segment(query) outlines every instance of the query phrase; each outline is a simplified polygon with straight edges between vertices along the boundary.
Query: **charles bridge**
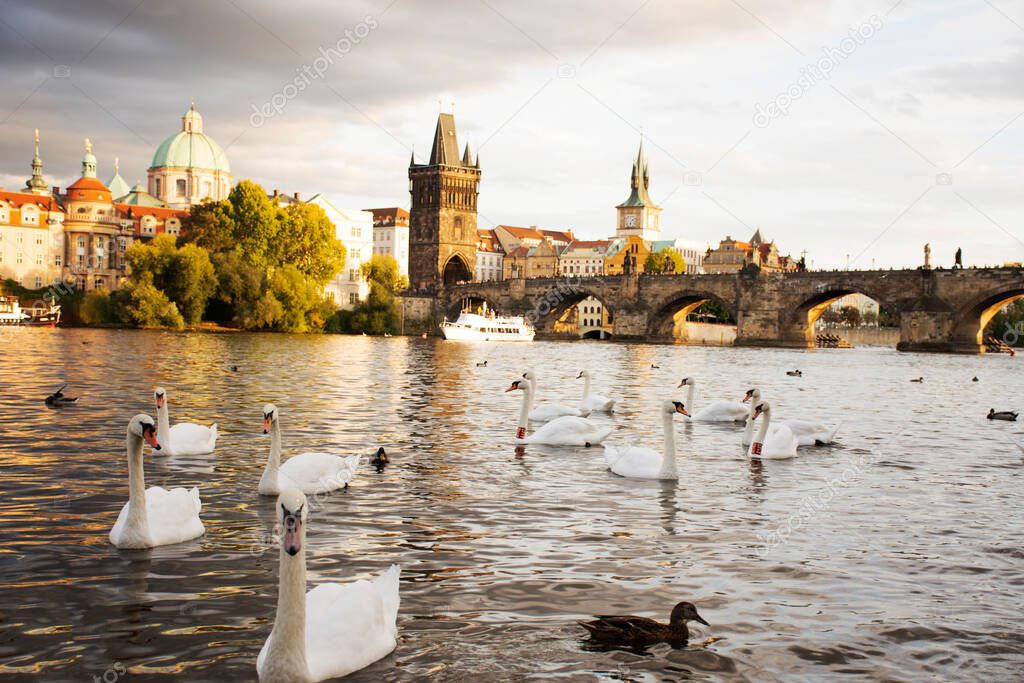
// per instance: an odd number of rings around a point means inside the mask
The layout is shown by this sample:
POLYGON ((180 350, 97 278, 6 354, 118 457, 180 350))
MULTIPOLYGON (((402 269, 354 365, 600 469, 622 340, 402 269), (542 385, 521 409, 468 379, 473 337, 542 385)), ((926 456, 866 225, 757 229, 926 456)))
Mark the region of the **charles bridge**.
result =
POLYGON ((807 347, 814 346, 814 324, 830 303, 847 294, 860 293, 873 299, 900 321, 899 350, 971 353, 985 352, 982 337, 985 326, 1000 307, 1024 295, 1024 267, 947 270, 916 269, 910 270, 823 271, 689 275, 631 275, 521 279, 451 285, 429 300, 421 299, 411 315, 438 321, 443 315, 453 320, 467 301, 474 305, 484 302, 498 314, 525 315, 535 325, 539 339, 569 336, 557 323, 570 308, 589 296, 598 299, 610 313, 614 337, 621 340, 671 341, 685 338, 685 315, 707 300, 720 302, 736 322, 736 345, 807 347))

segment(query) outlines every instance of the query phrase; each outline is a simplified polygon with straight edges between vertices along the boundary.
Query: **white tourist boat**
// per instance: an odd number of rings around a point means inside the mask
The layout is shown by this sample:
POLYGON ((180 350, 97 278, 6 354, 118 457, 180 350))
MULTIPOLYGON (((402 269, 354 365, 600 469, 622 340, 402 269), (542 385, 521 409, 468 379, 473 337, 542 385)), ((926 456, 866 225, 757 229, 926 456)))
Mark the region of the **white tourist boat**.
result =
POLYGON ((61 307, 51 302, 45 305, 22 308, 18 297, 0 297, 0 325, 29 325, 56 326, 60 321, 61 307))
POLYGON ((444 321, 440 326, 444 338, 448 340, 473 341, 532 341, 535 334, 534 328, 528 324, 523 317, 504 317, 491 314, 480 314, 463 311, 456 322, 444 321))
POLYGON ((30 316, 21 309, 20 303, 17 297, 0 297, 0 324, 7 325, 21 325, 28 321, 30 316))

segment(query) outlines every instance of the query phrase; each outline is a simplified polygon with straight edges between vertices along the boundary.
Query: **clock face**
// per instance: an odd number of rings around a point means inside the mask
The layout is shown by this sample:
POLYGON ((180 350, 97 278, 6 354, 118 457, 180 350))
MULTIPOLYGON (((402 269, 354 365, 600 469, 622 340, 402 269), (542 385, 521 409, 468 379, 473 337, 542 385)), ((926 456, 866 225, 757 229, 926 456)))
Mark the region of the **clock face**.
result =
POLYGON ((625 227, 635 227, 636 223, 636 219, 635 215, 630 214, 625 217, 625 227))

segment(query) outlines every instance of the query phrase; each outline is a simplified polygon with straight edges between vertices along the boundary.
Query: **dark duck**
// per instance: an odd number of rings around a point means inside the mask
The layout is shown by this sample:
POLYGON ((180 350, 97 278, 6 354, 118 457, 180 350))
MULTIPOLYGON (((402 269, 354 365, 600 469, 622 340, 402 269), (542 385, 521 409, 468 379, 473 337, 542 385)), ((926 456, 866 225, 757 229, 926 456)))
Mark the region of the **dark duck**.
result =
POLYGON ((56 407, 72 404, 78 401, 78 397, 71 397, 65 396, 62 392, 67 387, 67 383, 59 389, 45 398, 45 405, 56 407))
POLYGON ((1016 421, 1018 414, 1017 412, 1009 411, 996 411, 992 408, 987 415, 987 419, 992 420, 1016 421))
POLYGON ((695 606, 689 602, 680 602, 672 610, 669 623, 664 624, 649 618, 634 616, 598 616, 595 620, 578 622, 588 631, 591 641, 604 646, 636 648, 640 649, 664 642, 675 648, 685 647, 689 638, 688 621, 694 621, 707 625, 709 624, 698 614, 695 606))
POLYGON ((378 470, 378 472, 382 471, 389 462, 389 458, 384 448, 383 447, 379 447, 375 454, 371 456, 370 463, 372 465, 378 470))

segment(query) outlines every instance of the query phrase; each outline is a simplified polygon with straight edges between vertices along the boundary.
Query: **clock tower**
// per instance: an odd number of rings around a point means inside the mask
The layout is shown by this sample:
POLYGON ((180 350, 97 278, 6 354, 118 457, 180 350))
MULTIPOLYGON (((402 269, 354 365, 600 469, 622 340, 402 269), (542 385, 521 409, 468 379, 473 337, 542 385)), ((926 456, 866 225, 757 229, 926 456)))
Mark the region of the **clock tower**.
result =
POLYGON ((633 164, 631 176, 631 194, 625 201, 617 206, 617 219, 616 237, 638 236, 645 240, 656 240, 660 238, 661 227, 660 222, 661 208, 653 203, 649 195, 649 170, 642 139, 636 159, 633 164))

